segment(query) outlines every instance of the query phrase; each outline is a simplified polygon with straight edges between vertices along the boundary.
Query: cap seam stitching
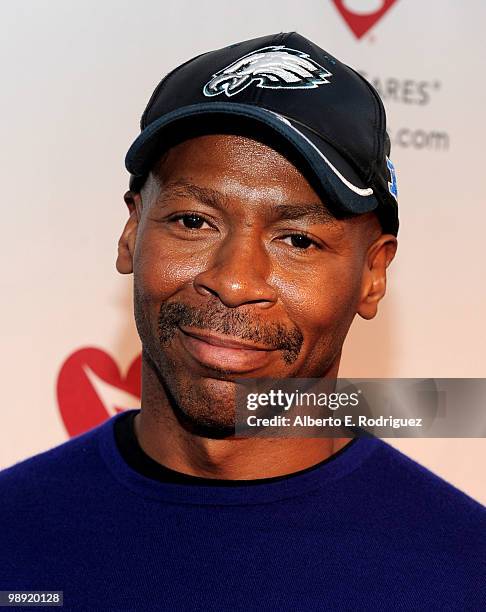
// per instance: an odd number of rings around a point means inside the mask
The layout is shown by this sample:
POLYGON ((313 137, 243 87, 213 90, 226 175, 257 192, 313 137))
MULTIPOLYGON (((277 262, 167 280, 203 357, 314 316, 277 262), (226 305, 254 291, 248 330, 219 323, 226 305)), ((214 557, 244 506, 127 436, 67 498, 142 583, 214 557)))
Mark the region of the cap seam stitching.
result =
POLYGON ((152 107, 163 85, 167 83, 169 77, 173 76, 177 71, 193 61, 211 52, 204 52, 189 59, 183 63, 176 67, 165 75, 156 87, 153 92, 140 119, 140 127, 141 131, 147 127, 147 123, 145 123, 146 118, 152 107))
POLYGON ((377 162, 379 154, 379 133, 381 126, 381 122, 379 121, 384 111, 383 103, 382 102, 374 88, 369 81, 362 76, 358 71, 349 66, 347 66, 363 83, 366 87, 371 95, 373 106, 373 118, 372 122, 373 130, 373 158, 370 165, 370 170, 367 175, 366 181, 375 184, 373 178, 376 174, 377 168, 377 162))

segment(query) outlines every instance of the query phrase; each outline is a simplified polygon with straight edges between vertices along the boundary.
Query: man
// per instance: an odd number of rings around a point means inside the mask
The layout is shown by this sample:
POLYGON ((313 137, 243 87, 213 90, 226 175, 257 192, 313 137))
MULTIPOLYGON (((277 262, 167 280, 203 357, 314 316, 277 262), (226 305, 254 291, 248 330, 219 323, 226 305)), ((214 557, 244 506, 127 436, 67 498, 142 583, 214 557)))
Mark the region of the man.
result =
POLYGON ((266 438, 234 436, 236 380, 248 378, 337 378, 342 345, 355 315, 371 320, 386 289, 386 271, 396 252, 398 224, 396 176, 391 161, 383 105, 366 80, 302 36, 292 33, 268 36, 198 56, 174 70, 157 87, 143 115, 140 134, 126 156, 131 189, 124 195, 130 214, 119 243, 117 270, 134 274, 135 318, 143 346, 142 409, 123 412, 87 433, 1 472, 2 517, 0 589, 64 590, 64 608, 76 610, 484 610, 485 598, 485 511, 481 505, 377 438, 266 438))

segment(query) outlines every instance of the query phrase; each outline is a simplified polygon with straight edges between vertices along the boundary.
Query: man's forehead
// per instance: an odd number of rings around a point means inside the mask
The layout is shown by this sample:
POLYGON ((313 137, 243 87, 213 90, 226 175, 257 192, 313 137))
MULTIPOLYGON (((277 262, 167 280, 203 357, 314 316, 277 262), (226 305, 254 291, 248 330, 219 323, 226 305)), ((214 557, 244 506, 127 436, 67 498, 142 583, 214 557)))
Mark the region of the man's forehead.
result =
POLYGON ((196 169, 202 165, 206 167, 212 165, 225 166, 233 173, 254 172, 259 175, 267 173, 270 182, 275 173, 285 174, 288 179, 299 177, 306 182, 302 172, 302 165, 297 160, 294 153, 282 141, 261 137, 229 133, 199 135, 166 144, 165 151, 152 166, 152 172, 163 179, 175 168, 182 164, 187 168, 189 164, 194 164, 196 169))
POLYGON ((151 173, 164 184, 180 178, 195 175, 199 177, 213 173, 227 180, 232 178, 250 181, 261 189, 263 185, 269 189, 273 186, 277 188, 283 185, 313 193, 315 199, 319 199, 310 185, 300 164, 291 156, 289 151, 276 142, 269 142, 265 139, 235 134, 224 133, 195 136, 166 146, 165 151, 152 166, 151 173))

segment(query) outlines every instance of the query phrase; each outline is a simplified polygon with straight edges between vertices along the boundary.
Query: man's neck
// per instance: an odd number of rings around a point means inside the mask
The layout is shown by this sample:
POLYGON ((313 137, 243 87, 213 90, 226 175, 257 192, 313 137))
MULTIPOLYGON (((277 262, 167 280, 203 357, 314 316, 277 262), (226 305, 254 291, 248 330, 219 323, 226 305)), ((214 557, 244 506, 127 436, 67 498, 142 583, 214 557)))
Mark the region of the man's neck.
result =
POLYGON ((213 439, 195 434, 182 426, 174 412, 160 382, 151 367, 142 367, 142 408, 134 421, 135 434, 141 447, 151 458, 170 469, 200 477, 236 480, 245 480, 274 477, 293 473, 315 465, 330 457, 350 441, 350 437, 330 438, 235 438, 213 439))

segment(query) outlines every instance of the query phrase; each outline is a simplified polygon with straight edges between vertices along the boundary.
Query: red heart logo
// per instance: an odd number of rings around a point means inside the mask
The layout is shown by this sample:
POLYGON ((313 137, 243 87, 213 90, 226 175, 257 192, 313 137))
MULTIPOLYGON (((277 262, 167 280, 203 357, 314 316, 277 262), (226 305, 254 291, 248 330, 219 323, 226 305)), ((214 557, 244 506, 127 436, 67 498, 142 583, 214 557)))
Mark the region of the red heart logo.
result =
POLYGON ((377 23, 397 0, 333 0, 336 7, 350 28, 358 39, 362 37, 367 32, 377 23))
POLYGON ((68 434, 73 437, 99 425, 112 416, 128 408, 140 408, 141 386, 141 355, 137 356, 131 364, 125 377, 123 377, 117 364, 107 353, 100 349, 88 347, 76 351, 67 358, 60 369, 57 381, 57 397, 60 413, 68 434))

